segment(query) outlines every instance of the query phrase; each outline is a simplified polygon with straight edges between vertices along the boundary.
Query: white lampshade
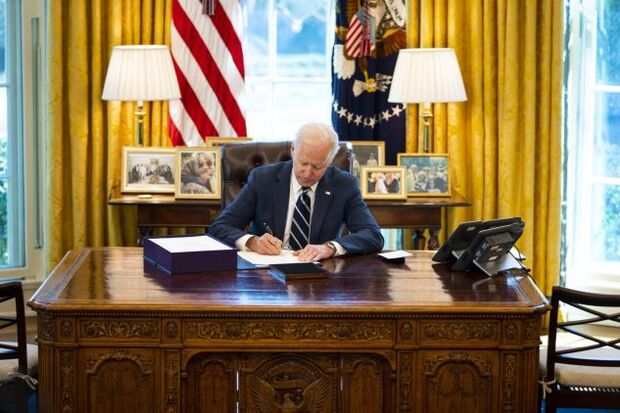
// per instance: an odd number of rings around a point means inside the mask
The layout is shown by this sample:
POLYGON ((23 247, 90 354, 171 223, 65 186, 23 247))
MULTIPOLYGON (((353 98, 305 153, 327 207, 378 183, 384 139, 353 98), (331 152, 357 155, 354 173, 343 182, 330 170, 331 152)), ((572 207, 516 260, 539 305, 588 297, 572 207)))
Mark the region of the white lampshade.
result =
POLYGON ((137 101, 151 101, 179 99, 181 96, 170 53, 167 46, 161 45, 127 45, 114 47, 108 68, 102 95, 102 100, 137 101))
POLYGON ((467 98, 458 62, 454 50, 449 48, 422 48, 418 49, 401 49, 398 56, 388 99, 389 102, 412 103, 438 103, 467 101, 467 98))

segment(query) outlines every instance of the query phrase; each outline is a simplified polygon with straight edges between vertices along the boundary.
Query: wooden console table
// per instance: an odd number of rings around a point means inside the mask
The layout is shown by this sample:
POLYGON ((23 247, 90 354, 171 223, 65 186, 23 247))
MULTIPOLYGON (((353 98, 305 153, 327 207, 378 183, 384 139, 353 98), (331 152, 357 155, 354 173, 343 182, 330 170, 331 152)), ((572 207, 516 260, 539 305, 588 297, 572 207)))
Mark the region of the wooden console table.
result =
MULTIPOLYGON (((108 205, 128 205, 137 207, 138 242, 145 236, 151 235, 154 228, 169 227, 207 228, 217 218, 221 206, 219 200, 187 200, 175 199, 173 195, 153 195, 148 199, 141 198, 137 195, 116 193, 109 198, 108 205)), ((441 227, 441 213, 443 208, 469 206, 470 204, 459 195, 454 195, 450 197, 419 198, 397 201, 366 200, 369 207, 381 228, 398 228, 414 230, 413 244, 415 249, 437 249, 439 245, 438 234, 441 227), (428 245, 424 234, 424 230, 429 230, 428 245)))
POLYGON ((169 275, 158 272, 144 263, 141 248, 106 248, 69 251, 28 303, 38 314, 39 372, 39 413, 235 412, 408 413, 531 413, 537 409, 538 348, 542 318, 549 305, 528 275, 518 270, 491 278, 477 273, 450 272, 448 264, 431 264, 431 251, 414 251, 404 264, 388 264, 373 255, 333 259, 322 262, 331 275, 327 280, 283 283, 272 277, 266 269, 169 275))

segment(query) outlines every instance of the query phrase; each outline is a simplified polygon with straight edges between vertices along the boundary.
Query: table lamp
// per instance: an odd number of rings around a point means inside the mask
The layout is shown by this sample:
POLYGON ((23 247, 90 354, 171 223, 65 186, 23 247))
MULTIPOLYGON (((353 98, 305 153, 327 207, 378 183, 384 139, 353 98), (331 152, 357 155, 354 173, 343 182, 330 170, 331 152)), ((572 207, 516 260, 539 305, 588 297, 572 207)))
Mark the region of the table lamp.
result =
POLYGON ((431 111, 431 103, 463 102, 467 100, 465 89, 454 49, 446 48, 413 48, 411 49, 401 49, 398 55, 388 99, 389 102, 414 104, 415 103, 423 104, 421 116, 423 121, 424 131, 423 149, 425 153, 430 152, 431 132, 431 119, 433 115, 431 111))
POLYGON ((136 120, 136 146, 143 146, 143 125, 145 113, 143 105, 143 101, 154 101, 179 99, 181 95, 168 46, 163 45, 127 45, 113 47, 102 94, 102 100, 137 101, 135 114, 136 120))

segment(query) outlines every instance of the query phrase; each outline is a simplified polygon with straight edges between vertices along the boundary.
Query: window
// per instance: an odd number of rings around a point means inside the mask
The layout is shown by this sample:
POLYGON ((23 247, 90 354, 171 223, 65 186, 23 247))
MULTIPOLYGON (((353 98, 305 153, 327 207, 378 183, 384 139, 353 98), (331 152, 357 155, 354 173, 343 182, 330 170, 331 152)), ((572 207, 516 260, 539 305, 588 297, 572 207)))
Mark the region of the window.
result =
POLYGON ((40 3, 36 0, 30 0, 25 2, 13 0, 0 0, 0 277, 21 275, 43 277, 43 266, 40 231, 42 227, 40 220, 41 214, 39 197, 41 184, 38 175, 42 169, 40 164, 42 145, 37 142, 40 118, 35 112, 38 105, 39 88, 37 79, 39 75, 38 65, 40 61, 38 42, 42 33, 39 27, 40 3))
POLYGON ((310 1, 304 0, 257 0, 245 3, 246 25, 244 47, 244 54, 246 73, 246 109, 248 136, 265 141, 291 140, 299 127, 310 121, 323 121, 331 124, 331 55, 333 46, 335 21, 333 0, 310 1))
POLYGON ((566 284, 575 288, 620 292, 620 2, 608 0, 572 0, 568 2, 567 26, 566 123, 567 174, 566 199, 566 284))
POLYGON ((16 6, 16 2, 1 0, 0 5, 0 267, 15 267, 24 265, 23 215, 20 207, 23 203, 22 169, 20 160, 23 155, 20 118, 18 111, 21 102, 20 71, 20 58, 19 53, 21 49, 19 32, 20 28, 16 6))

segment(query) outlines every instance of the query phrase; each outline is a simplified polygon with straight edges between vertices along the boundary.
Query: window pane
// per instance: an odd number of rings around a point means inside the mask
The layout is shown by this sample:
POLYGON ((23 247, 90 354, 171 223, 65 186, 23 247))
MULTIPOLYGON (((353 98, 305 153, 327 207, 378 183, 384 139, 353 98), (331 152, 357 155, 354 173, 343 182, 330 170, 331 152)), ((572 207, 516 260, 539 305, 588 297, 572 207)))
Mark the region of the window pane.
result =
POLYGON ((6 87, 0 87, 0 179, 5 179, 7 172, 7 135, 8 137, 7 128, 8 127, 7 122, 8 115, 7 108, 7 91, 6 87))
POLYGON ((247 108, 246 117, 248 136, 256 139, 267 140, 271 140, 271 115, 272 111, 271 104, 272 99, 270 83, 265 81, 254 81, 248 80, 246 84, 247 108))
POLYGON ((0 0, 0 82, 2 83, 6 82, 6 25, 5 0, 0 0))
POLYGON ((620 261, 620 185, 602 185, 598 184, 593 186, 591 226, 593 244, 592 247, 592 258, 597 261, 620 261))
POLYGON ((597 79, 598 83, 620 85, 620 49, 618 46, 620 43, 620 2, 616 1, 598 1, 597 31, 597 79))
POLYGON ((275 97, 275 104, 274 135, 279 140, 292 140, 299 127, 305 123, 313 121, 321 121, 329 123, 331 118, 330 107, 330 100, 331 88, 329 84, 319 83, 283 83, 276 85, 274 93, 275 97))
POLYGON ((326 50, 326 10, 325 3, 305 0, 277 0, 277 58, 276 75, 281 76, 304 77, 324 77, 325 62, 327 57, 326 50))
POLYGON ((247 13, 246 40, 244 44, 244 58, 245 62, 246 76, 264 76, 268 75, 269 65, 268 55, 269 51, 268 30, 269 25, 268 0, 257 0, 253 2, 247 2, 247 13))
POLYGON ((20 79, 21 69, 19 55, 21 48, 19 34, 21 17, 19 12, 21 2, 0 0, 0 73, 2 85, 0 89, 0 267, 4 268, 24 266, 24 195, 22 179, 22 162, 23 158, 22 147, 23 137, 21 133, 20 122, 22 114, 21 98, 20 94, 21 88, 20 79))
MULTIPOLYGON (((8 208, 8 189, 7 174, 8 160, 7 121, 8 117, 7 106, 7 90, 5 86, 0 89, 0 267, 8 266, 10 260, 9 256, 8 239, 9 231, 8 208)), ((0 55, 2 56, 2 76, 4 81, 5 68, 4 63, 4 24, 2 26, 2 51, 0 55)), ((2 13, 2 22, 4 23, 4 3, 1 3, 2 13)))
MULTIPOLYGON (((8 266, 9 262, 8 235, 8 225, 9 227, 7 208, 7 183, 5 179, 0 179, 0 267, 8 266)), ((4 151, 6 147, 6 143, 0 143, 0 151, 4 151)))
POLYGON ((597 95, 595 115, 597 132, 596 131, 593 155, 594 175, 600 177, 611 177, 620 178, 620 94, 614 93, 598 93, 597 95))

